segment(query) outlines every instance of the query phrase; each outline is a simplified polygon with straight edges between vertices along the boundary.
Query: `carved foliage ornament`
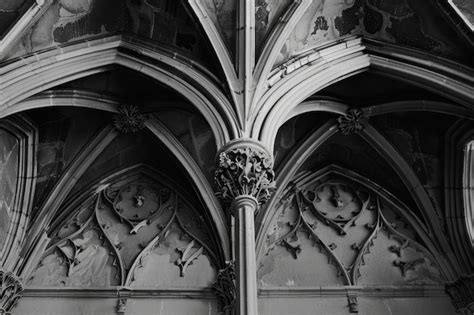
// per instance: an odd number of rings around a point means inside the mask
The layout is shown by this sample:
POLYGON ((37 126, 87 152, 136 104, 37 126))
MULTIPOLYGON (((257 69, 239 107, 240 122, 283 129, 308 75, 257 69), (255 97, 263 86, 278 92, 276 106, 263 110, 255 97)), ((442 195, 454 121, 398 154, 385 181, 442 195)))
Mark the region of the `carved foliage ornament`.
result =
POLYGON ((446 291, 450 296, 457 310, 460 311, 464 309, 469 309, 474 312, 474 274, 470 274, 472 275, 464 276, 460 277, 456 282, 452 283, 446 284, 446 291))
POLYGON ((0 299, 0 314, 8 313, 11 312, 18 302, 20 298, 20 293, 24 290, 20 281, 13 273, 0 269, 0 286, 1 290, 0 299))
POLYGON ((367 126, 368 122, 368 118, 363 111, 357 108, 352 108, 347 110, 346 115, 341 116, 337 119, 338 123, 338 128, 341 133, 345 135, 348 135, 360 132, 367 126))
POLYGON ((116 129, 117 129, 123 133, 132 133, 140 131, 144 128, 144 123, 147 117, 140 112, 137 106, 131 105, 122 105, 118 108, 119 114, 113 117, 113 123, 116 129))
POLYGON ((219 270, 216 280, 212 286, 212 290, 214 291, 218 298, 219 304, 219 308, 223 313, 227 310, 231 310, 235 304, 236 295, 235 290, 236 290, 234 282, 235 278, 234 264, 232 261, 228 261, 225 268, 219 270))
POLYGON ((253 148, 248 147, 233 149, 220 153, 217 168, 215 174, 215 180, 219 188, 218 197, 224 201, 230 203, 237 197, 241 195, 250 195, 256 198, 260 205, 264 204, 270 197, 275 187, 275 175, 273 169, 273 161, 268 155, 261 151, 256 150, 253 148))

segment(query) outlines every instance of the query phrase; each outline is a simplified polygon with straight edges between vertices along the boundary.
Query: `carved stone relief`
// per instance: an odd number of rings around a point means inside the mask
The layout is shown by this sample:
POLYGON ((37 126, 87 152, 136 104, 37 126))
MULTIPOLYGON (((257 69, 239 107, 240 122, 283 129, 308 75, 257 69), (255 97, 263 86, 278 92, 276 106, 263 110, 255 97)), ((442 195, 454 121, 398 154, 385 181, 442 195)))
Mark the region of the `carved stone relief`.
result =
POLYGON ((17 304, 20 298, 20 294, 23 290, 23 287, 19 279, 12 273, 2 269, 0 269, 0 314, 9 314, 17 304))
POLYGON ((228 261, 225 268, 219 270, 216 281, 212 284, 212 289, 218 297, 219 307, 222 312, 224 312, 228 310, 232 310, 235 304, 236 300, 235 275, 235 269, 233 261, 228 261))
POLYGON ((215 172, 215 180, 219 189, 217 196, 225 202, 230 203, 238 196, 245 195, 249 195, 255 197, 260 204, 264 203, 270 198, 271 194, 275 188, 275 175, 273 169, 273 162, 272 158, 262 151, 249 147, 240 147, 228 150, 219 154, 218 166, 215 172))
POLYGON ((128 133, 132 132, 133 133, 141 130, 145 127, 144 123, 146 119, 146 116, 140 112, 137 106, 131 105, 121 105, 118 110, 120 113, 114 116, 113 123, 116 128, 123 133, 128 133))
POLYGON ((443 281, 434 259, 426 248, 422 245, 417 233, 390 202, 372 190, 342 176, 333 174, 325 176, 290 192, 287 199, 282 201, 280 208, 281 213, 272 226, 267 236, 265 256, 261 259, 258 276, 261 286, 308 286, 333 284, 356 285, 360 284, 373 285, 440 285, 443 281), (321 255, 325 255, 326 259, 322 262, 321 255), (327 273, 332 273, 332 278, 327 273))
POLYGON ((51 244, 45 253, 40 263, 32 273, 26 284, 36 286, 106 287, 120 285, 146 287, 186 286, 209 287, 215 279, 216 274, 214 266, 217 260, 205 222, 179 195, 168 187, 142 175, 130 176, 126 181, 104 188, 88 199, 73 215, 68 222, 58 227, 52 238, 51 244))
POLYGON ((349 135, 352 134, 357 133, 363 130, 368 123, 368 118, 362 110, 356 108, 352 108, 347 111, 346 115, 341 116, 337 119, 338 123, 338 128, 341 133, 345 135, 349 135))

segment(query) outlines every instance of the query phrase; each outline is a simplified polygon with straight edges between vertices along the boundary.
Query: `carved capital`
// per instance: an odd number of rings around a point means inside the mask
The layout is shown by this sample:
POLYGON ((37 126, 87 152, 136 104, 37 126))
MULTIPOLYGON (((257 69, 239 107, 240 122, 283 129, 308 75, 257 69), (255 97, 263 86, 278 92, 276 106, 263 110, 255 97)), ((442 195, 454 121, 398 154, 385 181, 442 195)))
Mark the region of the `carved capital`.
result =
POLYGON ((248 195, 254 197, 260 205, 264 204, 271 196, 275 188, 275 175, 273 169, 273 159, 271 155, 264 147, 253 141, 247 140, 240 140, 230 143, 222 149, 218 154, 217 167, 215 173, 215 180, 219 190, 217 196, 229 205, 237 196, 248 195))
POLYGON ((118 109, 118 114, 113 117, 113 123, 116 129, 123 133, 133 133, 142 130, 144 127, 144 123, 146 119, 146 116, 140 112, 137 106, 131 105, 121 105, 118 109))
POLYGON ((218 272, 216 281, 212 284, 212 289, 217 296, 218 297, 219 309, 222 313, 228 310, 232 310, 235 304, 236 300, 236 290, 234 281, 235 279, 235 270, 233 261, 228 261, 225 268, 219 270, 218 272))
POLYGON ((20 281, 20 279, 10 272, 2 269, 0 269, 0 286, 1 290, 0 299, 1 304, 0 305, 0 314, 10 314, 11 312, 18 302, 20 298, 20 294, 23 290, 23 287, 20 281))
POLYGON ((345 135, 348 135, 362 131, 368 124, 368 118, 361 109, 355 108, 351 108, 347 110, 346 115, 341 116, 337 119, 338 123, 338 128, 341 133, 345 135))
POLYGON ((446 291, 451 298, 454 305, 459 312, 464 312, 470 314, 469 312, 474 313, 474 274, 466 276, 461 276, 456 282, 446 284, 446 291))

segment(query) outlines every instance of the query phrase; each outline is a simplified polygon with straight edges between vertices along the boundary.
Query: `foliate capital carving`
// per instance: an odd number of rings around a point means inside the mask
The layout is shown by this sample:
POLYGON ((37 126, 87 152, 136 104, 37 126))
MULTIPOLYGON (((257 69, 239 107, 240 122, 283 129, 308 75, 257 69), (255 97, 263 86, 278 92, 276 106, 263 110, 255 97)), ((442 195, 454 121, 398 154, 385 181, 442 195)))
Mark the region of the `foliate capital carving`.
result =
POLYGON ((461 276, 456 282, 446 284, 446 291, 450 296, 457 311, 470 311, 474 313, 474 274, 466 276, 461 276))
POLYGON ((138 107, 133 105, 121 105, 118 109, 118 114, 113 117, 113 123, 116 129, 123 133, 133 133, 142 130, 145 126, 144 124, 147 117, 139 111, 138 107))
POLYGON ((230 204, 236 197, 244 195, 249 195, 257 199, 259 205, 264 204, 271 196, 275 188, 275 175, 273 169, 273 159, 269 153, 260 145, 254 141, 242 140, 238 140, 223 148, 218 155, 217 166, 215 173, 215 180, 219 190, 217 196, 225 202, 230 204))
POLYGON ((236 300, 236 290, 234 282, 235 280, 235 270, 233 261, 226 261, 226 267, 218 271, 217 277, 216 281, 212 284, 212 289, 218 297, 219 308, 221 312, 225 312, 226 310, 230 310, 234 307, 236 300))
POLYGON ((345 135, 348 135, 362 131, 368 124, 368 118, 361 109, 355 108, 351 108, 347 110, 346 115, 341 116, 337 119, 338 123, 338 128, 341 133, 345 135))
POLYGON ((23 287, 20 281, 20 279, 10 272, 2 269, 0 269, 0 314, 9 314, 17 304, 20 298, 20 294, 23 290, 23 287))

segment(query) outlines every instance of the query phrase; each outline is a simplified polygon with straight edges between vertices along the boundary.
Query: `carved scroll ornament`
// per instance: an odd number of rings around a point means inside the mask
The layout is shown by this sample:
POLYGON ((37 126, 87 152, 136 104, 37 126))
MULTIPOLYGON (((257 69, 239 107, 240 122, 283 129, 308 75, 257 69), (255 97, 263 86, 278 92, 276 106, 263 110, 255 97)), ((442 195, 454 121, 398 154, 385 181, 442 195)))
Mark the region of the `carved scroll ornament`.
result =
POLYGON ((23 287, 19 279, 11 272, 0 269, 0 302, 0 314, 9 314, 17 304, 20 298, 20 294, 23 290, 23 287))
POLYGON ((253 147, 240 147, 221 152, 218 157, 218 164, 215 173, 215 180, 219 188, 218 197, 225 202, 231 203, 237 196, 248 195, 255 197, 260 205, 264 204, 270 197, 275 187, 275 175, 273 169, 273 159, 266 153, 253 147))

